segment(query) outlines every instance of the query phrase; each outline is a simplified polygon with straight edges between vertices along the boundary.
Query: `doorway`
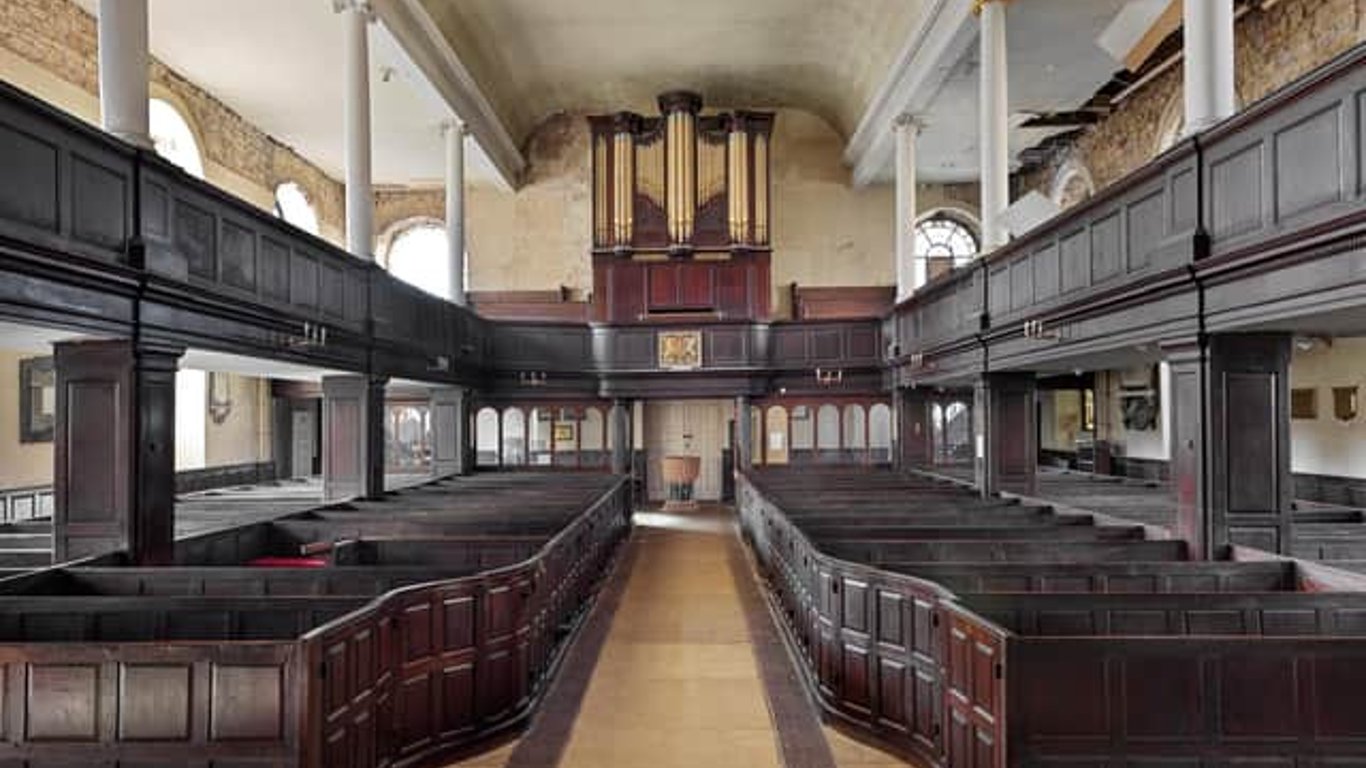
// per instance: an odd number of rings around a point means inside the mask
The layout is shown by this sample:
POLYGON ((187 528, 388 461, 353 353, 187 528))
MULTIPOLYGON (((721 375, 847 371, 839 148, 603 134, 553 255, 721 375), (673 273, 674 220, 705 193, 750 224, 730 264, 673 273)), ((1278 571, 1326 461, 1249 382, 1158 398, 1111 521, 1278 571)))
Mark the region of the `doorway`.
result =
POLYGON ((700 501, 719 501, 722 497, 723 482, 722 451, 727 445, 727 426, 733 411, 733 402, 729 400, 679 400, 675 401, 647 401, 644 410, 644 443, 649 461, 647 493, 651 501, 662 501, 667 494, 662 479, 662 459, 669 455, 694 455, 700 457, 700 473, 694 488, 694 498, 700 501))

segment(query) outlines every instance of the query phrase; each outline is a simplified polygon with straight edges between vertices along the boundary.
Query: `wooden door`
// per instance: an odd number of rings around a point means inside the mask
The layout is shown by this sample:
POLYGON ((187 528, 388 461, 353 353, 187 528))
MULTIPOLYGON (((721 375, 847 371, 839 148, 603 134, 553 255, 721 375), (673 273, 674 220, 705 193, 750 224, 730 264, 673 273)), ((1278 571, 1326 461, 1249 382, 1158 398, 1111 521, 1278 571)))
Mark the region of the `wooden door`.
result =
POLYGON ((947 683, 946 700, 948 725, 947 752, 949 768, 1005 768, 1004 697, 1004 639, 997 630, 969 614, 949 609, 947 683))
POLYGON ((650 468, 647 474, 649 499, 661 500, 667 495, 662 480, 662 458, 668 455, 696 455, 701 458, 700 473, 694 488, 694 498, 704 501, 720 501, 722 494, 722 452, 723 440, 733 406, 729 400, 685 400, 681 401, 652 401, 646 403, 644 428, 650 468))
POLYGON ((292 455, 291 462, 292 472, 295 477, 307 477, 313 475, 313 460, 315 453, 314 441, 315 429, 313 410, 310 403, 310 410, 293 410, 292 415, 292 455))

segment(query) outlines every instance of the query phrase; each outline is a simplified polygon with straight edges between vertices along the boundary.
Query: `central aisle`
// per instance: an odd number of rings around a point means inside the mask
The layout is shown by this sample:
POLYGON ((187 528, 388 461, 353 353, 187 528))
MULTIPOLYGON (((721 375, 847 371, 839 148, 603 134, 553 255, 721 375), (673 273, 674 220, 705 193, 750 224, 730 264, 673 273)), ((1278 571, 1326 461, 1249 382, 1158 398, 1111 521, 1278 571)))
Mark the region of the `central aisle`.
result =
POLYGON ((464 768, 808 768, 906 766, 904 762, 822 727, 801 690, 749 569, 729 508, 710 506, 689 514, 636 513, 634 534, 613 577, 530 731, 518 742, 454 765, 464 768))
POLYGON ((780 766, 776 736, 726 544, 733 530, 720 509, 713 508, 684 517, 653 514, 637 515, 635 563, 560 766, 567 768, 601 768, 605 766, 780 766))

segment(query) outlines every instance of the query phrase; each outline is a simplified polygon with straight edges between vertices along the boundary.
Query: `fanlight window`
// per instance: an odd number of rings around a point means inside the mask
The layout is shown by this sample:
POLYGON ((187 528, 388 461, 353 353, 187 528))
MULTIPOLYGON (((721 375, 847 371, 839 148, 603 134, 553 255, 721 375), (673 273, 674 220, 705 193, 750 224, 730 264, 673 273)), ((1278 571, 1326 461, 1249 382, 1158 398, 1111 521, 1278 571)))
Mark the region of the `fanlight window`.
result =
POLYGON ((318 218, 315 210, 298 184, 293 182, 286 182, 277 188, 275 198, 275 213, 281 219, 305 231, 315 235, 319 234, 319 227, 318 218))
POLYGON ((915 254, 927 263, 927 276, 931 279, 975 257, 979 250, 978 240, 971 230, 958 220, 944 215, 937 215, 920 222, 915 229, 915 254))
POLYGON ((204 178, 204 169, 199 146, 193 132, 184 117, 169 103, 160 99, 150 99, 149 104, 149 131, 157 154, 195 177, 204 178))
MULTIPOLYGON (((446 232, 443 227, 431 224, 419 224, 402 231, 392 241, 386 261, 387 270, 396 277, 433 295, 449 299, 449 264, 446 232)), ((467 291, 469 286, 469 260, 467 252, 462 280, 467 291)))

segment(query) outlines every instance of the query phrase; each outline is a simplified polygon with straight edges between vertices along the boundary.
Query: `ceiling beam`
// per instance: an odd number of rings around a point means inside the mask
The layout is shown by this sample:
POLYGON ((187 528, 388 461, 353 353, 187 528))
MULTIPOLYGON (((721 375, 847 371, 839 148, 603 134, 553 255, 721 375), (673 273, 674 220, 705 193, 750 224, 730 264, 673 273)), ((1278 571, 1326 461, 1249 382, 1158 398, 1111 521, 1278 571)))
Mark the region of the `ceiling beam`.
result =
POLYGON ((1168 5, 1130 50, 1125 55, 1123 61, 1126 68, 1137 73, 1143 65, 1170 35, 1181 28, 1183 19, 1182 13, 1183 5, 1181 0, 1171 0, 1168 5))
POLYGON ((516 190, 520 185, 526 161, 506 125, 428 12, 418 0, 371 0, 376 15, 453 112, 465 125, 470 135, 485 152, 502 184, 509 190, 516 190))
POLYGON ((863 115, 845 150, 844 161, 852 168, 854 186, 864 186, 877 180, 891 165, 894 154, 892 130, 895 119, 902 114, 924 115, 950 75, 977 37, 977 29, 971 3, 960 0, 933 0, 920 24, 916 26, 863 115))

